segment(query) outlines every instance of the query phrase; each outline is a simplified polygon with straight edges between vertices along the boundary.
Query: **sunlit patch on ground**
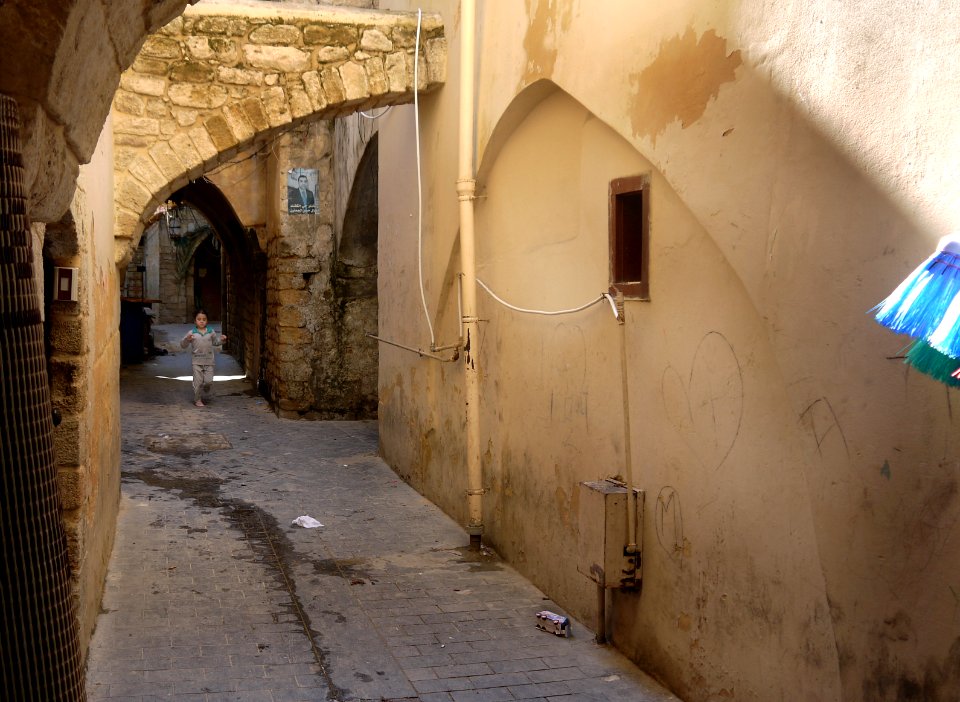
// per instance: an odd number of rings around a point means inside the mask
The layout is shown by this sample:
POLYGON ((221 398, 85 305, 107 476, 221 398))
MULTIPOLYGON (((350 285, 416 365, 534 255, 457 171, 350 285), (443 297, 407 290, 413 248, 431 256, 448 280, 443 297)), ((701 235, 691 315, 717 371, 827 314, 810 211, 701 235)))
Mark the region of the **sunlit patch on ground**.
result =
MULTIPOLYGON (((247 377, 244 375, 215 375, 213 379, 216 382, 242 380, 247 377)), ((188 382, 191 382, 193 378, 192 375, 187 375, 172 377, 160 375, 157 375, 156 378, 188 382)))

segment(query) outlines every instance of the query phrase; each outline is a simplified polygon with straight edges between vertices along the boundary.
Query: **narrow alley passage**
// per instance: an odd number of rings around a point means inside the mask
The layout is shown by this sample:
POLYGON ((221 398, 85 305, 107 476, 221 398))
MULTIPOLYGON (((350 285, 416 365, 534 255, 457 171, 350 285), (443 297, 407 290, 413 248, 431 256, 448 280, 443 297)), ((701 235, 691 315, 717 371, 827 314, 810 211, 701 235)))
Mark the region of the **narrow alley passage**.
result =
MULTIPOLYGON (((594 644, 592 633, 574 620, 571 639, 557 637, 535 628, 535 612, 560 608, 490 552, 468 552, 464 530, 404 483, 377 457, 377 423, 278 420, 227 354, 218 356, 213 396, 206 408, 193 407, 188 353, 176 352, 121 369, 123 497, 102 607, 88 657, 88 692, 91 700, 422 700, 426 702, 480 700, 676 700, 617 652, 594 644), (291 525, 300 516, 311 516, 324 526, 309 529, 291 525)), ((187 326, 156 327, 157 345, 171 349, 187 326)))

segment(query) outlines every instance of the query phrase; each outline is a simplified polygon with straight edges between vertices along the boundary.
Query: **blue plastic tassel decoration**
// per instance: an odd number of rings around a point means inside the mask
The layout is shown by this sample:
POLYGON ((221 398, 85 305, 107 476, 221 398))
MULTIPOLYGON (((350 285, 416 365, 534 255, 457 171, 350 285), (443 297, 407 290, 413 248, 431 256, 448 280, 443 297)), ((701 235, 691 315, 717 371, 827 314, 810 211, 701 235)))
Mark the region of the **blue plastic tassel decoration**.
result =
POLYGON ((949 356, 960 356, 960 339, 957 335, 960 310, 960 236, 954 235, 940 240, 937 251, 915 270, 883 301, 872 310, 878 322, 896 332, 907 334, 915 338, 930 340, 930 345, 949 356))
POLYGON ((960 295, 957 295, 947 308, 941 321, 929 336, 927 340, 932 347, 945 354, 955 358, 960 356, 960 318, 960 295))
POLYGON ((910 335, 915 339, 905 357, 905 363, 925 374, 951 387, 960 387, 960 231, 940 240, 936 252, 911 273, 887 298, 872 310, 878 322, 896 332, 910 335))

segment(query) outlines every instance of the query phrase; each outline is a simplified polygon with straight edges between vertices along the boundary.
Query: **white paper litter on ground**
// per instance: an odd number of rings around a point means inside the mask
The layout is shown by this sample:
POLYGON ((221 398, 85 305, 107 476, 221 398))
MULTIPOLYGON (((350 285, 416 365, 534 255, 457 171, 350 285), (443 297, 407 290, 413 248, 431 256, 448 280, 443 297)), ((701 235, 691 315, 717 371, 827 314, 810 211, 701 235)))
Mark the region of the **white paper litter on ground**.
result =
POLYGON ((303 515, 293 520, 291 524, 305 528, 313 528, 321 527, 325 526, 315 519, 309 516, 303 515))

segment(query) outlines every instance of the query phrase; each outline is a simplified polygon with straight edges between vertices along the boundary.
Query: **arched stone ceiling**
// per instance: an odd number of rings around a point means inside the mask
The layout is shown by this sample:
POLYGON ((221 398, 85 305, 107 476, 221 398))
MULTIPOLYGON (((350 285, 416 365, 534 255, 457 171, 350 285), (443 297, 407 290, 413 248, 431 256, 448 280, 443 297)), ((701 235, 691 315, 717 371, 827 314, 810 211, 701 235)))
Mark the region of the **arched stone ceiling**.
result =
MULTIPOLYGON (((130 68, 123 74, 114 101, 115 195, 117 262, 125 261, 153 211, 176 189, 245 149, 305 121, 376 107, 413 102, 415 41, 418 19, 416 14, 342 8, 257 8, 245 6, 203 5, 192 8, 148 38, 130 68)), ((418 81, 420 93, 438 88, 445 80, 446 46, 440 15, 424 14, 421 23, 418 81)))
POLYGON ((0 9, 0 91, 17 99, 21 115, 25 179, 31 218, 42 222, 56 222, 68 208, 75 188, 79 165, 90 160, 107 116, 122 70, 131 64, 147 35, 180 14, 189 0, 3 0, 0 9))

